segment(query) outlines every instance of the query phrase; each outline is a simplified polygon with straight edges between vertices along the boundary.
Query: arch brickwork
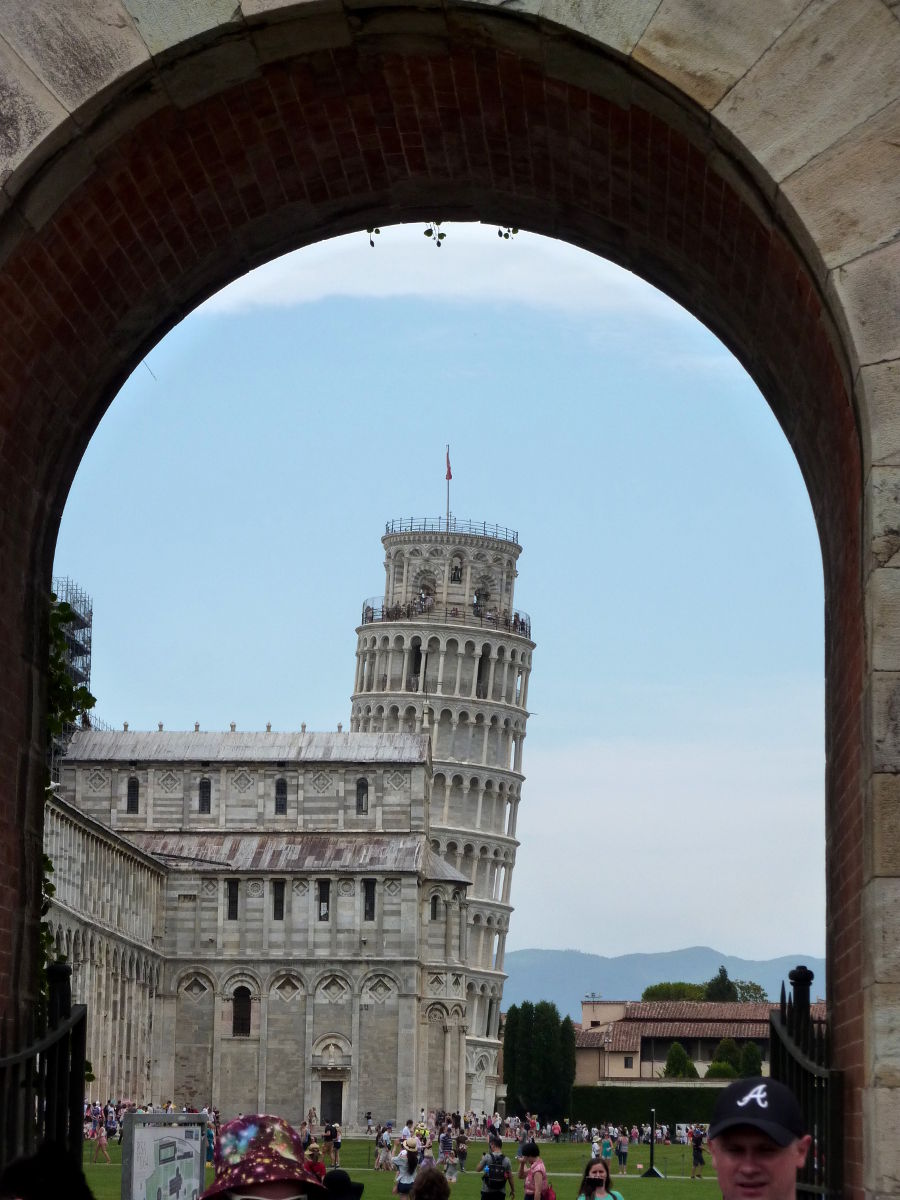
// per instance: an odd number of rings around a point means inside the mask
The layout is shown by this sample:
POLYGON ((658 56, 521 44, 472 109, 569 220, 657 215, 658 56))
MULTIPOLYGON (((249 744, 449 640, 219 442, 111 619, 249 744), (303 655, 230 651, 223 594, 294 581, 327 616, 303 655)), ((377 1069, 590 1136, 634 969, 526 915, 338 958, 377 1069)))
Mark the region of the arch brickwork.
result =
POLYGON ((688 0, 593 7, 555 0, 456 2, 412 7, 242 0, 219 25, 208 5, 151 9, 122 0, 83 0, 57 21, 58 0, 41 0, 0 14, 0 73, 9 116, 0 148, 0 490, 2 513, 0 812, 0 996, 14 1018, 26 1015, 37 936, 42 812, 45 621, 55 537, 71 479, 98 420, 144 352, 200 300, 245 270, 284 251, 337 233, 398 220, 475 218, 555 235, 622 263, 666 291, 715 331, 756 380, 794 449, 808 487, 822 546, 826 602, 826 789, 828 994, 835 1052, 846 1078, 846 1157, 850 1189, 900 1193, 900 1150, 893 1135, 900 1106, 900 1053, 891 1032, 900 980, 900 843, 895 834, 900 784, 900 571, 900 244, 895 160, 900 106, 900 23, 895 5, 876 0, 744 6, 712 0, 701 11, 688 0))

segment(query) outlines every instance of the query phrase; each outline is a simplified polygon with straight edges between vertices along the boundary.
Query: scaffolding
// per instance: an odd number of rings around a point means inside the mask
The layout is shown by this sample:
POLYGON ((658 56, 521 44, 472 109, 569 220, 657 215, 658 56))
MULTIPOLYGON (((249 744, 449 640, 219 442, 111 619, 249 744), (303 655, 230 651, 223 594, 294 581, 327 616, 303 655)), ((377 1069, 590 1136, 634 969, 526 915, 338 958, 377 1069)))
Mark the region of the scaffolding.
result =
POLYGON ((72 610, 73 616, 65 630, 66 646, 66 667, 75 685, 90 687, 93 607, 92 598, 74 581, 66 577, 53 577, 52 589, 57 601, 67 603, 72 610))
MULTIPOLYGON (((75 686, 84 686, 90 689, 93 605, 91 597, 74 581, 66 577, 55 577, 52 581, 52 591, 58 601, 69 605, 73 615, 65 630, 66 650, 66 668, 75 686)), ((82 727, 110 731, 111 727, 88 711, 82 713, 78 721, 66 725, 61 734, 52 739, 50 750, 50 764, 51 781, 59 782, 59 765, 74 732, 82 727)))

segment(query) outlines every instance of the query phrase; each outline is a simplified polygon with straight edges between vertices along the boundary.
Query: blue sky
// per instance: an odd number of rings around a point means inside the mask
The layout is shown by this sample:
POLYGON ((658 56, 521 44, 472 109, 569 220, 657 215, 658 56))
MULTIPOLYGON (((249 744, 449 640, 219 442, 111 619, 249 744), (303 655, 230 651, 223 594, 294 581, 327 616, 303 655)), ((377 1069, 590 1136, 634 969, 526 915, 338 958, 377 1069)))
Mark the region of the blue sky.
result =
POLYGON ((597 953, 661 950, 702 943, 749 957, 824 952, 823 594, 820 551, 809 501, 793 455, 761 395, 731 355, 693 318, 634 276, 580 250, 524 233, 508 243, 487 227, 452 225, 439 252, 413 227, 385 229, 371 250, 363 234, 319 244, 247 275, 194 312, 151 352, 117 397, 89 446, 69 497, 57 548, 55 572, 73 576, 94 598, 93 687, 103 719, 137 728, 228 728, 333 728, 348 721, 357 623, 364 598, 382 593, 384 520, 444 512, 444 443, 451 443, 453 513, 516 528, 522 544, 516 600, 532 616, 535 657, 509 948, 572 946, 597 953), (808 862, 796 862, 796 838, 814 848, 808 862))

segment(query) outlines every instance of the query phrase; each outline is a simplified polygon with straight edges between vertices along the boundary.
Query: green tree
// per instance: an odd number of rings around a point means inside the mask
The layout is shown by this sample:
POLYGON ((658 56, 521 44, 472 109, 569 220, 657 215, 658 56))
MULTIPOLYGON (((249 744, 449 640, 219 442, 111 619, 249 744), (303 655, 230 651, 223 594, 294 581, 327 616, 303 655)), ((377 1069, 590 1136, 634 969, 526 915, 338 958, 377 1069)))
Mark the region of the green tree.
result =
POLYGON ((516 1033, 515 1053, 516 1059, 515 1067, 518 1091, 515 1101, 516 1111, 522 1114, 529 1108, 534 1091, 533 1041, 535 1012, 535 1005, 530 1001, 525 1001, 519 1006, 518 1027, 516 1033))
POLYGON ((540 1001, 535 1006, 533 1045, 533 1104, 536 1111, 545 1116, 555 1115, 560 1098, 560 1017, 556 1005, 548 1001, 540 1001))
POLYGON ((560 1075, 561 1097, 560 1107, 556 1115, 564 1116, 570 1112, 572 1092, 576 1075, 576 1037, 574 1024, 570 1016, 566 1015, 561 1022, 560 1031, 560 1046, 561 1068, 560 1075))
POLYGON ((682 1079, 687 1078, 694 1079, 699 1077, 697 1069, 682 1045, 676 1041, 670 1047, 662 1073, 662 1078, 682 1079))
POLYGON ((713 1062, 723 1062, 728 1064, 734 1069, 735 1077, 739 1073, 741 1052, 736 1042, 733 1038, 727 1037, 720 1040, 713 1054, 713 1062))
POLYGON ((764 988, 759 984, 753 981, 735 980, 734 983, 737 993, 737 997, 740 1002, 754 1002, 763 1003, 768 1002, 768 997, 764 988))
POLYGON ((728 1062, 719 1060, 711 1062, 707 1070, 705 1077, 707 1079, 734 1079, 738 1077, 738 1071, 728 1062))
POLYGON ((762 1059, 760 1050, 756 1043, 747 1041, 742 1047, 740 1059, 739 1074, 743 1079, 762 1075, 762 1059))
POLYGON ((705 984, 705 997, 706 1001, 727 1002, 733 1002, 738 1000, 737 990, 734 982, 729 979, 726 968, 722 965, 716 975, 705 984))
MULTIPOLYGON (((48 628, 47 708, 45 732, 45 755, 49 763, 51 746, 55 738, 61 737, 65 730, 95 705, 95 698, 85 686, 76 684, 71 676, 66 657, 66 630, 76 614, 68 603, 59 601, 51 592, 48 628)), ((45 1028, 48 1017, 49 991, 47 977, 47 967, 56 957, 55 947, 48 923, 45 919, 56 890, 51 878, 54 872, 52 860, 44 853, 42 860, 41 922, 39 931, 40 947, 36 965, 36 1018, 38 1028, 45 1028)))
POLYGON ((504 1081, 507 1087, 508 1103, 511 1111, 516 1107, 519 1090, 518 1073, 518 1029, 520 1012, 518 1006, 512 1005, 506 1013, 503 1029, 503 1063, 504 1081))
POLYGON ((653 984, 644 989, 641 997, 642 1001, 687 1000, 705 1000, 706 985, 690 983, 682 981, 672 981, 653 984))

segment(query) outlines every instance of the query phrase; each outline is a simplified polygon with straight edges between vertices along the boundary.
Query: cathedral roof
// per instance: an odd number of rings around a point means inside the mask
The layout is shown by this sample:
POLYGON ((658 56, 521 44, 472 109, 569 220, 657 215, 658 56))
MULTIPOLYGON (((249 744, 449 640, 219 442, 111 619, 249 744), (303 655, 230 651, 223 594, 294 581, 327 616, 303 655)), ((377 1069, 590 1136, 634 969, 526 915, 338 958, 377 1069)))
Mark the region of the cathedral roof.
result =
POLYGON ((66 753, 66 761, 134 761, 271 762, 407 763, 426 763, 429 756, 429 735, 404 733, 341 733, 165 731, 158 732, 79 730, 74 734, 66 753))
POLYGON ((371 872, 417 873, 426 879, 469 885, 470 881, 431 850, 421 834, 321 833, 233 833, 221 831, 199 832, 169 831, 129 831, 128 840, 145 852, 164 860, 170 869, 191 871, 216 870, 313 873, 324 872, 364 873, 371 872))

